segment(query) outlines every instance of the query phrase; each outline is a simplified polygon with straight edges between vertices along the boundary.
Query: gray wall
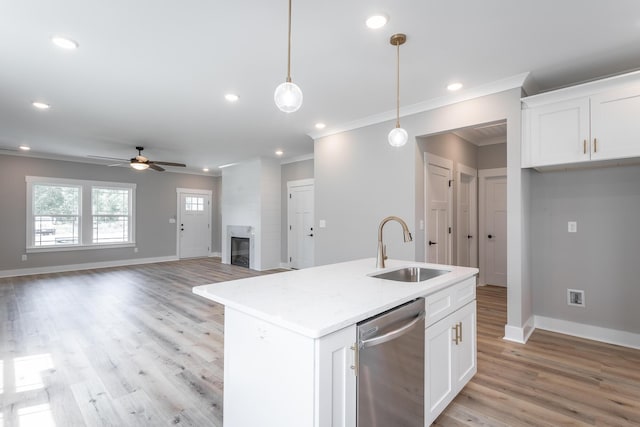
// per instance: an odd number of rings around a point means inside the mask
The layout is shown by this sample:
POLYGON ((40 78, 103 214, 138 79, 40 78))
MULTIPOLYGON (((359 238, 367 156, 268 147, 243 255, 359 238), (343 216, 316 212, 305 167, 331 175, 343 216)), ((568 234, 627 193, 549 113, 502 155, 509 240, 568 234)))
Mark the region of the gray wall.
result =
MULTIPOLYGON (((421 139, 420 146, 423 151, 454 161, 454 177, 459 163, 469 167, 477 169, 478 147, 452 133, 445 133, 426 137, 421 139)), ((505 151, 505 167, 506 165, 506 149, 505 151)))
POLYGON ((288 209, 287 202, 288 198, 287 189, 287 182, 291 181, 314 178, 314 159, 310 159, 306 160, 283 164, 281 168, 281 189, 282 193, 281 206, 282 217, 281 224, 281 262, 285 264, 288 263, 288 209))
POLYGON ((393 223, 385 233, 389 257, 410 260, 424 260, 424 232, 418 228, 420 218, 424 218, 424 183, 422 153, 416 141, 417 137, 446 132, 450 130, 503 120, 507 120, 508 231, 508 329, 521 330, 532 315, 532 306, 527 253, 529 243, 528 228, 524 226, 528 221, 528 170, 521 170, 521 89, 517 88, 402 117, 401 123, 408 133, 410 142, 402 148, 394 149, 387 142, 387 135, 394 125, 393 120, 316 139, 314 145, 316 224, 323 219, 327 221, 327 228, 318 228, 315 241, 316 261, 318 265, 359 258, 375 256, 378 224, 387 215, 398 215, 408 222, 414 236, 414 243, 403 243, 399 226, 393 223))
POLYGON ((640 333, 640 317, 637 312, 640 299, 640 165, 588 170, 574 170, 559 172, 531 173, 531 259, 534 305, 534 313, 538 315, 635 333, 640 333), (584 290, 586 308, 567 306, 567 288, 584 290), (567 233, 567 221, 577 221, 577 233, 567 233))
MULTIPOLYGON (((176 188, 188 188, 212 190, 214 201, 219 193, 219 180, 215 180, 211 177, 167 172, 157 173, 153 171, 137 172, 129 168, 100 166, 73 162, 4 155, 0 155, 0 247, 0 271, 7 270, 135 259, 142 258, 176 256, 176 224, 170 224, 169 219, 176 216, 176 188), (25 253, 26 241, 26 189, 25 176, 36 176, 103 181, 137 183, 136 196, 136 242, 139 252, 134 253, 132 248, 69 251, 41 253, 29 253, 27 261, 21 261, 21 255, 25 253)), ((214 220, 212 227, 212 238, 219 233, 214 220)))
POLYGON ((501 144, 496 144, 478 147, 477 160, 477 169, 486 169, 503 168, 507 167, 507 148, 506 143, 499 143, 501 144))

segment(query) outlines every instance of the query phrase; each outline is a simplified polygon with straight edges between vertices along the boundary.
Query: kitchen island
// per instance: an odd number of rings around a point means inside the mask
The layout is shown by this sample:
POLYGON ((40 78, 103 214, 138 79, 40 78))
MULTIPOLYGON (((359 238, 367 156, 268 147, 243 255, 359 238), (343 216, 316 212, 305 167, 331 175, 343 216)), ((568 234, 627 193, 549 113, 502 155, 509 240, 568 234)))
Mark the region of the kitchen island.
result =
POLYGON ((356 384, 354 370, 356 363, 356 323, 418 298, 426 298, 426 351, 438 350, 438 354, 427 358, 427 365, 442 361, 446 366, 425 366, 425 415, 429 423, 443 409, 475 372, 475 277, 478 269, 388 260, 385 270, 375 269, 375 259, 365 259, 307 269, 195 287, 192 292, 225 306, 224 424, 229 427, 259 426, 355 426, 356 384), (406 266, 413 266, 449 270, 446 274, 421 282, 408 283, 376 278, 370 275, 406 266), (463 308, 471 315, 464 319, 470 323, 467 327, 448 325, 463 308), (450 347, 458 344, 458 338, 469 347, 465 357, 457 358, 450 347), (433 383, 429 370, 437 370, 437 383, 433 383), (462 361, 472 365, 469 369, 459 369, 462 361), (429 344, 437 344, 448 348, 431 349, 429 344), (448 369, 450 373, 445 380, 442 372, 448 369), (451 332, 455 329, 455 341, 451 332))

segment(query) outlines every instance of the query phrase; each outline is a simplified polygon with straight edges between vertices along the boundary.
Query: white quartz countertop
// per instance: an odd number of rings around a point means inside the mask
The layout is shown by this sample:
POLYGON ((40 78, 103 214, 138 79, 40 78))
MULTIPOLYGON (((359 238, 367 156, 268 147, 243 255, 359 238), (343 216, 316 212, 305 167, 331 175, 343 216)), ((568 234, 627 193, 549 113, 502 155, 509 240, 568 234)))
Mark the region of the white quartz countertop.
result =
POLYGON ((375 258, 370 258, 244 279, 198 286, 193 288, 194 293, 239 311, 311 338, 318 338, 368 318, 416 298, 431 294, 477 274, 479 269, 393 260, 386 260, 386 269, 375 269, 375 258), (369 275, 397 269, 406 266, 413 266, 449 270, 449 273, 419 283, 407 283, 370 277, 369 275))

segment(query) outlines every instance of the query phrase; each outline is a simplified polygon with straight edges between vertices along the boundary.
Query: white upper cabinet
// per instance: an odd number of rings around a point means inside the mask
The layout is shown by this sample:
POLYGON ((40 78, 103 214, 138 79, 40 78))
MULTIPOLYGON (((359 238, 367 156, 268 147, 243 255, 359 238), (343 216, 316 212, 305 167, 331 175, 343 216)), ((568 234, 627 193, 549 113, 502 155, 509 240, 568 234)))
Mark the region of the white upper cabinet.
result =
POLYGON ((539 167, 568 165, 577 163, 588 164, 598 161, 613 160, 640 157, 640 75, 637 71, 629 74, 530 97, 523 99, 523 110, 522 167, 539 167))
POLYGON ((618 90, 605 93, 591 97, 591 135, 592 139, 591 160, 617 159, 640 156, 640 88, 634 89, 618 90))

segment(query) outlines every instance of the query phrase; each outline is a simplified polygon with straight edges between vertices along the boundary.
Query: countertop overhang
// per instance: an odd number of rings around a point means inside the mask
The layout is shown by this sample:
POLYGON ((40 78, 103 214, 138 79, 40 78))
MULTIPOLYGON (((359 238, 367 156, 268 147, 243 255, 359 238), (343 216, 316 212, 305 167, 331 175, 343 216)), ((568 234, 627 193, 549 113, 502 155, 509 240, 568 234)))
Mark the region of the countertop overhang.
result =
POLYGON ((193 287, 193 293, 244 313, 311 338, 319 338, 361 321, 416 298, 426 296, 466 279, 475 276, 479 270, 475 268, 462 267, 393 260, 387 260, 385 269, 375 269, 375 257, 299 270, 295 270, 263 276, 217 283, 193 287), (371 277, 371 274, 394 270, 407 266, 412 266, 448 270, 448 273, 423 282, 406 283, 371 277))

